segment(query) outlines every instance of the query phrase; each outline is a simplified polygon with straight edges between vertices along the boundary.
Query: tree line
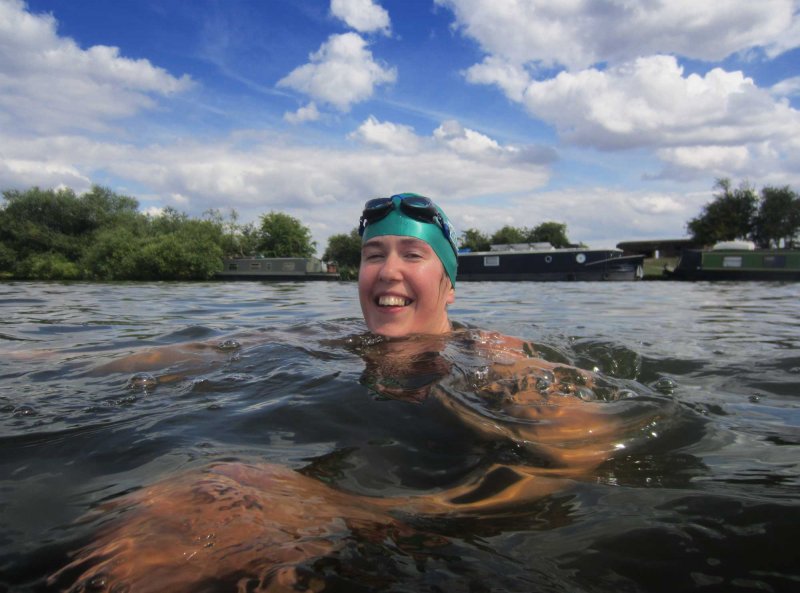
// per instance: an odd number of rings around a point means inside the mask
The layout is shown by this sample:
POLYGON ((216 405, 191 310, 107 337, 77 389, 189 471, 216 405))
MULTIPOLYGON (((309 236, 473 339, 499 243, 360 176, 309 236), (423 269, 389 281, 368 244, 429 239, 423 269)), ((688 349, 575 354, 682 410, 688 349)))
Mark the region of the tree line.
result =
POLYGON ((24 191, 10 190, 3 192, 4 203, 0 209, 0 277, 20 279, 55 280, 206 280, 222 269, 223 256, 246 256, 258 254, 268 257, 310 257, 316 252, 310 230, 292 217, 276 211, 261 216, 260 223, 239 224, 237 213, 233 210, 227 218, 218 210, 208 210, 198 220, 169 207, 154 216, 140 212, 138 200, 95 185, 90 191, 79 196, 69 189, 41 189, 37 187, 24 191))
POLYGON ((798 243, 798 234, 800 230, 800 197, 788 186, 779 187, 765 186, 758 192, 745 181, 735 189, 729 179, 723 178, 716 181, 714 199, 704 206, 700 214, 687 223, 687 229, 696 243, 710 246, 717 242, 744 239, 752 240, 760 248, 773 248, 777 247, 794 248, 798 243))
MULTIPOLYGON (((3 203, 0 207, 0 278, 45 280, 206 280, 221 270, 223 257, 312 257, 316 249, 310 230, 298 220, 286 214, 272 211, 261 216, 257 222, 240 224, 235 209, 225 215, 218 209, 207 210, 200 218, 194 218, 169 207, 154 216, 140 212, 138 200, 95 185, 90 191, 80 195, 69 189, 48 189, 8 190, 3 192, 3 203)), ((764 187, 759 193, 745 182, 735 189, 727 178, 716 181, 714 199, 704 206, 700 214, 687 222, 687 229, 696 242, 707 245, 734 239, 751 239, 761 247, 796 247, 800 228, 800 197, 788 187, 764 187)), ((490 235, 473 228, 468 229, 460 236, 460 249, 485 252, 493 244, 548 242, 557 248, 572 246, 565 223, 545 222, 533 228, 505 226, 490 235)), ((330 236, 322 260, 338 265, 345 278, 354 277, 360 262, 361 240, 355 227, 351 232, 330 236)))

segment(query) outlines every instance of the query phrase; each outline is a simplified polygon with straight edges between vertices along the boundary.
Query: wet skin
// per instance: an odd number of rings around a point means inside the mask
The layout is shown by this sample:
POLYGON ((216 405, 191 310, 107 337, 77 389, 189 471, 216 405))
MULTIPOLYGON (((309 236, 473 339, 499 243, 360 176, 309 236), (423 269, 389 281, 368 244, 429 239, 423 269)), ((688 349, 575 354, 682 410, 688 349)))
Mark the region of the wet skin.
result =
POLYGON ((390 337, 400 337, 418 334, 434 335, 448 332, 450 328, 446 306, 454 302, 455 295, 441 263, 432 248, 425 242, 415 238, 390 235, 371 238, 363 245, 359 273, 359 299, 366 324, 372 333, 390 337))
MULTIPOLYGON (((115 585, 129 591, 196 591, 213 583, 234 580, 251 591, 314 590, 324 586, 309 568, 315 559, 334 556, 352 541, 390 542, 402 549, 406 541, 423 541, 432 548, 447 543, 437 534, 422 533, 403 518, 419 516, 455 517, 502 512, 531 502, 568 487, 573 480, 587 476, 614 452, 621 438, 620 427, 599 402, 585 401, 575 395, 579 387, 591 389, 596 382, 594 374, 538 359, 523 341, 493 333, 479 332, 474 349, 490 363, 490 378, 476 390, 478 397, 491 402, 491 406, 473 405, 458 398, 434 383, 411 398, 434 397, 463 422, 488 439, 510 440, 534 448, 549 461, 544 466, 492 465, 456 486, 433 494, 404 497, 370 497, 348 493, 278 464, 227 462, 173 476, 112 502, 97 511, 107 517, 121 513, 51 581, 60 584, 67 578, 75 590, 111 590, 115 585), (513 422, 496 422, 495 414, 513 422), (543 376, 552 377, 547 385, 539 381, 543 376)), ((379 350, 377 373, 389 377, 412 373, 420 355, 444 347, 453 334, 404 340, 387 340, 379 350)), ((198 348, 194 350, 205 362, 214 349, 198 348)), ((136 360, 155 364, 152 352, 136 360)), ((384 395, 401 397, 384 389, 384 395)))

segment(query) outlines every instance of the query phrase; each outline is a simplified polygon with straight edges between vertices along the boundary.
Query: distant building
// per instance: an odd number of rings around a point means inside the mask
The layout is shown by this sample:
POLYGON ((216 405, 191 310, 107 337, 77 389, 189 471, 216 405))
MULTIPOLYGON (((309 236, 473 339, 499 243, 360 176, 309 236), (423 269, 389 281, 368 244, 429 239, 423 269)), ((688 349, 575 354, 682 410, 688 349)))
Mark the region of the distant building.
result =
POLYGON ((644 255, 648 258, 671 257, 675 257, 680 256, 682 250, 687 249, 702 249, 704 245, 691 239, 663 239, 657 240, 627 241, 618 243, 617 248, 622 250, 627 255, 644 255))

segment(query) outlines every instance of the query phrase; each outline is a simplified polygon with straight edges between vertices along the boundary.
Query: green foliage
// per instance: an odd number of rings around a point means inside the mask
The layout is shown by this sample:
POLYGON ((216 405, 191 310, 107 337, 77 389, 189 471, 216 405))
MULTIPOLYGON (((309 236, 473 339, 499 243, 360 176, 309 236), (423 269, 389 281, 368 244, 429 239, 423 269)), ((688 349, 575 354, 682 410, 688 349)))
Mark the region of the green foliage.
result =
POLYGON ((82 270, 76 263, 68 260, 62 254, 51 252, 33 254, 29 256, 19 264, 16 271, 16 275, 21 278, 27 279, 46 280, 76 280, 82 278, 82 270))
POLYGON ((17 255, 15 251, 0 241, 0 277, 9 276, 16 264, 17 260, 17 255))
POLYGON ((571 243, 567 236, 567 224, 548 221, 540 224, 532 229, 505 226, 491 236, 490 244, 532 243, 549 243, 557 248, 569 247, 571 243))
POLYGON ((491 244, 504 244, 523 243, 527 242, 528 231, 524 228, 518 228, 506 225, 492 235, 490 241, 491 244))
POLYGON ((713 201, 705 205, 701 214, 687 223, 687 228, 696 242, 709 245, 722 241, 726 241, 751 237, 754 229, 754 219, 757 209, 758 197, 754 189, 745 183, 740 184, 739 188, 732 189, 730 179, 718 179, 715 186, 718 190, 713 201))
POLYGON ((548 242, 556 248, 562 248, 567 247, 571 244, 566 233, 567 225, 562 223, 552 222, 544 222, 534 228, 528 235, 528 241, 533 243, 540 242, 548 242))
POLYGON ((138 257, 138 271, 147 279, 204 280, 212 278, 215 273, 221 270, 223 253, 220 243, 219 227, 208 221, 186 220, 183 225, 174 232, 158 234, 146 241, 138 257))
POLYGON ((97 233, 92 244, 86 251, 82 260, 86 276, 91 279, 102 280, 114 280, 137 279, 141 277, 139 267, 140 254, 145 239, 128 228, 113 227, 104 229, 97 233))
POLYGON ((795 242, 795 237, 800 229, 800 197, 787 186, 777 188, 768 186, 761 189, 761 199, 753 226, 753 239, 760 247, 767 248, 780 245, 782 241, 785 247, 792 247, 795 242))
POLYGON ((700 215, 687 223, 687 228, 697 242, 709 245, 722 241, 750 238, 759 246, 765 248, 779 245, 783 243, 785 247, 792 247, 800 230, 800 197, 787 186, 781 187, 765 186, 761 191, 759 196, 752 187, 743 182, 737 189, 732 189, 730 179, 719 179, 714 186, 719 190, 711 202, 705 205, 700 215))
POLYGON ((474 252, 481 251, 488 251, 490 248, 490 241, 489 237, 478 230, 473 228, 469 228, 463 233, 460 240, 460 247, 474 252))
POLYGON ((26 191, 9 190, 3 193, 5 204, 0 209, 0 273, 7 277, 44 280, 69 279, 118 280, 125 279, 208 279, 221 268, 223 237, 223 224, 219 219, 195 220, 169 207, 159 216, 149 217, 138 211, 138 203, 135 199, 118 195, 107 189, 96 186, 78 198, 71 190, 42 190, 36 187, 26 191))
POLYGON ((258 245, 259 252, 267 257, 312 257, 315 251, 315 243, 311 240, 311 231, 298 220, 284 213, 271 211, 270 213, 261 216, 260 235, 258 245))
POLYGON ((341 234, 333 235, 329 238, 327 247, 322 257, 323 261, 335 264, 341 268, 358 268, 360 264, 361 252, 361 238, 358 233, 358 229, 354 229, 348 234, 341 234))

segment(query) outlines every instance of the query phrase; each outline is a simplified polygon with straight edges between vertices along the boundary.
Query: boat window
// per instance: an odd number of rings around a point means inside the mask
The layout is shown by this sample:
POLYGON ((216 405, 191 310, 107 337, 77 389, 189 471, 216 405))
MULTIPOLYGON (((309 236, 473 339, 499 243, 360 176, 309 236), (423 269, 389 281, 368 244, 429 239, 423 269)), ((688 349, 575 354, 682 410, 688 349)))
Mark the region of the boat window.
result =
POLYGON ((769 268, 784 268, 786 265, 786 259, 784 255, 765 255, 763 258, 763 266, 769 268))
POLYGON ((723 268, 740 268, 742 265, 742 256, 727 256, 723 258, 723 268))
POLYGON ((237 271, 238 269, 238 264, 236 263, 229 263, 228 266, 228 270, 231 271, 237 271))
POLYGON ((495 267, 499 266, 499 256, 484 256, 484 266, 487 267, 495 267))
POLYGON ((250 264, 250 268, 253 269, 260 269, 261 267, 261 262, 251 262, 250 264))

